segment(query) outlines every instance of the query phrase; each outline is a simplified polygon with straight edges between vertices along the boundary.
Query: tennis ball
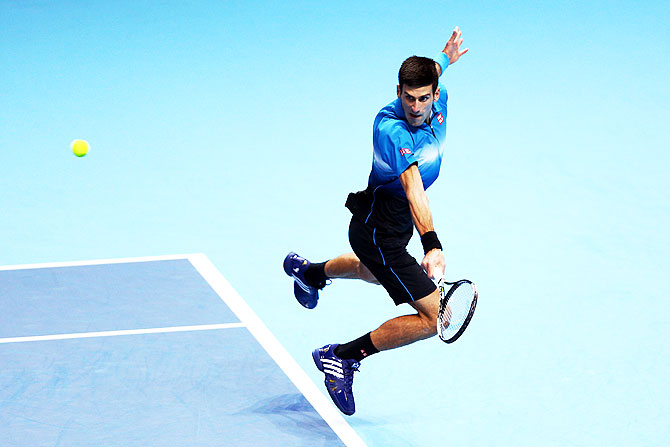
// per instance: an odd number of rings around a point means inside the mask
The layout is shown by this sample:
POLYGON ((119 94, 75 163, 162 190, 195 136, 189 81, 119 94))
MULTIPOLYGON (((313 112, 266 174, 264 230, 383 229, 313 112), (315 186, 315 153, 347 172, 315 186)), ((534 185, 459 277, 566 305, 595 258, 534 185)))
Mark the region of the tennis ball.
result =
POLYGON ((86 155, 89 149, 89 145, 88 144, 85 140, 77 139, 71 143, 73 153, 78 157, 82 157, 86 155))

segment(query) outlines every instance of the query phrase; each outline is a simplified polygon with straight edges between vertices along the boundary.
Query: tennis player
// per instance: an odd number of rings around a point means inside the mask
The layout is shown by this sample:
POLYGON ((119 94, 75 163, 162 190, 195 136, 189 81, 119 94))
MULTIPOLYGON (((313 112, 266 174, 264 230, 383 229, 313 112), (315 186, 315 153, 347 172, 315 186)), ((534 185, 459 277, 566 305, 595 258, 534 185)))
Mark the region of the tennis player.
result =
POLYGON ((367 189, 349 195, 345 206, 353 213, 349 228, 349 240, 354 253, 345 254, 323 263, 313 263, 291 251, 284 261, 284 271, 294 279, 294 295, 301 305, 310 309, 317 305, 319 290, 324 288, 328 280, 336 278, 354 278, 382 285, 397 305, 408 303, 417 313, 391 319, 373 331, 345 344, 330 344, 313 351, 314 363, 325 375, 325 385, 336 406, 345 414, 350 415, 356 411, 352 390, 353 376, 363 359, 378 352, 403 346, 435 335, 440 293, 431 279, 444 272, 445 262, 441 244, 435 231, 426 191, 438 177, 445 146, 447 110, 447 92, 438 82, 441 74, 469 50, 460 50, 462 42, 461 31, 456 27, 444 48, 435 59, 413 56, 404 61, 400 68, 397 98, 378 113, 373 124, 373 161, 367 189), (420 235, 425 255, 420 265, 406 250, 415 227, 420 235))

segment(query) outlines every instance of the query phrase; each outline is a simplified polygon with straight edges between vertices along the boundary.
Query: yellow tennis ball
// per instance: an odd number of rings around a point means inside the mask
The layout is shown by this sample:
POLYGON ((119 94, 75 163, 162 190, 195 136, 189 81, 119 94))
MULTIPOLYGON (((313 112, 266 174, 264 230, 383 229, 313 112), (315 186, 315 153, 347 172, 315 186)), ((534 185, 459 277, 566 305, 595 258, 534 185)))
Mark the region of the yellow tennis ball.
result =
POLYGON ((78 157, 82 157, 86 155, 89 149, 89 145, 88 144, 85 140, 77 139, 71 143, 73 153, 78 157))

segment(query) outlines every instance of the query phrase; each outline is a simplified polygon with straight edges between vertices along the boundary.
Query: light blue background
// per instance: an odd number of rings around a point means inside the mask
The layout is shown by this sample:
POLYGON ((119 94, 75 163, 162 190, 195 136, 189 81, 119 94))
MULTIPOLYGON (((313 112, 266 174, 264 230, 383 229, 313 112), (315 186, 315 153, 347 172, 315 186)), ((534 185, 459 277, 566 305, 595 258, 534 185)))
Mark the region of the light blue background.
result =
MULTIPOLYGON (((365 187, 371 161, 371 125, 376 111, 394 98, 397 68, 411 54, 430 56, 441 50, 456 24, 461 27, 469 53, 447 71, 442 80, 450 91, 447 149, 441 177, 429 191, 436 228, 446 248, 449 278, 473 278, 481 293, 476 317, 462 340, 450 347, 433 340, 366 359, 355 381, 358 412, 349 421, 371 446, 447 444, 452 445, 660 445, 668 442, 670 332, 667 323, 669 197, 670 45, 668 2, 505 3, 491 2, 353 2, 86 2, 0 1, 0 264, 9 264, 197 252, 205 252, 318 384, 322 379, 311 363, 310 350, 325 343, 349 341, 406 309, 394 307, 381 288, 342 280, 325 290, 314 312, 297 308, 280 264, 289 249, 319 261, 348 250, 346 194, 365 187), (91 151, 84 159, 73 157, 68 144, 77 137, 90 141, 91 151)), ((420 245, 413 240, 410 248, 419 257, 420 245)))

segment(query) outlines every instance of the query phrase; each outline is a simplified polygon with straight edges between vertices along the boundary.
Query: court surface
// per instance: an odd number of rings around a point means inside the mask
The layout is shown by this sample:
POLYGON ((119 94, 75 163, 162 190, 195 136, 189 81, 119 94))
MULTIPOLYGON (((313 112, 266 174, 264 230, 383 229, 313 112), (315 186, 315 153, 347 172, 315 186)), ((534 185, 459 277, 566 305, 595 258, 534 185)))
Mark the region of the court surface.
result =
POLYGON ((0 305, 3 310, 0 320, 0 446, 7 446, 279 446, 362 446, 366 445, 236 292, 204 255, 179 256, 4 267, 0 268, 0 305))
MULTIPOLYGON (((227 300, 238 295, 178 260, 0 270, 0 337, 13 341, 0 344, 0 446, 137 445, 259 445, 265 433, 279 445, 357 444, 337 430, 343 420, 371 447, 444 446, 632 447, 670 445, 670 326, 665 319, 670 310, 670 174, 670 75, 669 2, 514 2, 367 2, 95 1, 0 0, 0 234, 0 265, 204 252, 305 373, 281 375, 265 353, 265 341, 227 300), (434 226, 445 249, 448 280, 472 279, 480 292, 477 311, 464 336, 449 346, 434 338, 365 359, 354 379, 355 415, 326 417, 317 400, 334 410, 310 354, 317 347, 354 340, 391 318, 413 312, 410 306, 395 307, 382 287, 339 279, 321 293, 318 307, 309 311, 298 304, 281 262, 291 250, 317 263, 351 251, 346 232, 352 215, 343 205, 349 193, 366 188, 372 154, 372 125, 377 112, 395 98, 399 65, 410 55, 435 57, 458 25, 470 51, 441 76, 449 101, 447 145, 439 179, 428 190, 434 226), (73 156, 70 142, 87 139, 91 151, 83 158, 73 156), (19 340, 23 337, 78 334, 76 338, 19 340), (319 391, 316 398, 302 389, 311 383, 319 391)), ((415 235, 408 250, 420 260, 424 250, 415 235)))

